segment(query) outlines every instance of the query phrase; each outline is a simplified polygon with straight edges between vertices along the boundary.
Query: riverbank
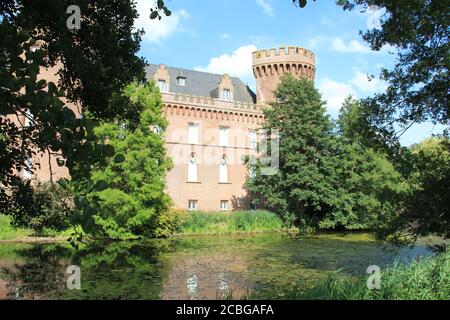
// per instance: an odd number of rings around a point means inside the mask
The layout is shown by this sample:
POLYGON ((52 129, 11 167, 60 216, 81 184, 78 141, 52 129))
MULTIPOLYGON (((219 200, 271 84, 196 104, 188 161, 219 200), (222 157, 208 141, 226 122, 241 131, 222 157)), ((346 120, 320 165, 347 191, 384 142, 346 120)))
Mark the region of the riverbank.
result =
MULTIPOLYGON (((297 300, 450 300, 450 250, 422 260, 414 260, 409 264, 404 264, 397 261, 392 265, 382 270, 380 280, 380 288, 376 289, 369 289, 367 285, 369 275, 353 277, 336 272, 330 274, 315 285, 311 287, 306 287, 299 284, 294 289, 287 291, 273 291, 271 295, 282 299, 297 300)), ((260 297, 255 297, 250 294, 247 298, 251 299, 260 297)))
MULTIPOLYGON (((214 235, 239 234, 254 234, 270 232, 288 232, 293 231, 288 229, 277 215, 271 212, 262 210, 223 212, 188 212, 183 210, 179 210, 168 214, 176 221, 172 236, 214 235)), ((32 230, 12 226, 10 217, 4 215, 0 215, 0 243, 23 243, 56 242, 65 241, 70 231, 54 232, 40 236, 34 236, 32 230)))
POLYGON ((10 241, 22 238, 28 237, 32 234, 31 230, 26 229, 22 228, 17 228, 11 225, 11 221, 10 217, 3 215, 0 214, 0 241, 10 241))
POLYGON ((282 220, 274 213, 262 210, 254 210, 250 211, 218 212, 181 212, 177 213, 179 218, 179 224, 174 235, 213 235, 236 234, 254 233, 275 232, 282 232, 288 230, 282 220))
POLYGON ((10 217, 4 215, 0 215, 0 244, 3 243, 54 243, 66 241, 67 237, 63 233, 52 236, 34 236, 31 229, 22 228, 18 228, 11 225, 11 221, 10 217))

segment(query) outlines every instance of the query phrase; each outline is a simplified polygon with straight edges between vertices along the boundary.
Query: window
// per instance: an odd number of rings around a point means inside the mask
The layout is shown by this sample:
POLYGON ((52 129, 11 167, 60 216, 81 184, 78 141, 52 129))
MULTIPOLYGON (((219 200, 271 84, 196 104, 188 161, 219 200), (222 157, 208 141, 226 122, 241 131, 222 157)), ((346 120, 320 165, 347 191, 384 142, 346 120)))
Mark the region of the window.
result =
POLYGON ((188 200, 188 210, 190 211, 194 211, 198 209, 198 201, 196 200, 188 200))
POLYGON ((29 109, 27 109, 25 115, 25 119, 24 126, 27 127, 31 126, 34 120, 34 116, 29 109))
POLYGON ((253 179, 254 178, 256 177, 256 172, 254 167, 253 166, 249 166, 248 169, 248 174, 249 178, 253 179))
POLYGON ((228 168, 226 156, 224 154, 220 161, 219 168, 219 183, 228 183, 228 168))
POLYGON ((195 153, 192 153, 190 158, 188 162, 188 182, 198 182, 198 166, 197 159, 195 153))
POLYGON ((223 100, 228 101, 232 100, 231 99, 231 94, 230 89, 223 89, 222 96, 223 94, 223 100))
POLYGON ((161 127, 157 125, 156 124, 153 128, 153 132, 157 134, 161 134, 163 131, 161 127))
POLYGON ((166 87, 166 81, 164 80, 158 80, 158 86, 161 93, 163 93, 167 92, 166 87))
POLYGON ((220 210, 223 211, 228 211, 228 200, 221 200, 220 203, 220 210))
POLYGON ((188 143, 193 144, 198 144, 199 142, 199 124, 197 123, 189 123, 188 132, 188 143))
POLYGON ((185 86, 186 80, 187 79, 183 77, 179 77, 178 79, 177 77, 177 84, 180 86, 185 86))
POLYGON ((256 149, 257 145, 257 135, 255 130, 250 129, 249 132, 249 148, 254 149, 256 149))
POLYGON ((23 169, 22 174, 24 179, 31 179, 32 175, 32 158, 30 157, 25 161, 25 165, 23 169))
POLYGON ((219 127, 219 146, 227 147, 228 145, 228 138, 229 128, 227 127, 219 127))

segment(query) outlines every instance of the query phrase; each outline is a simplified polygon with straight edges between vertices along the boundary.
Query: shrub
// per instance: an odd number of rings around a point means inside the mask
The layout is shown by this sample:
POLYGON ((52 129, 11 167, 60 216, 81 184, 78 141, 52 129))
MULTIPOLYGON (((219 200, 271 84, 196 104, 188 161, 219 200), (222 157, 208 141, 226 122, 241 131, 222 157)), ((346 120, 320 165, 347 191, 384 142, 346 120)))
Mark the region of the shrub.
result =
POLYGON ((183 219, 185 219, 188 214, 186 210, 176 209, 170 209, 165 213, 159 216, 155 226, 154 236, 158 238, 170 236, 181 231, 182 223, 183 219))
POLYGON ((72 204, 70 193, 58 185, 50 183, 38 183, 32 187, 30 181, 24 181, 17 190, 15 190, 13 196, 15 200, 8 210, 5 214, 10 215, 12 220, 12 225, 20 227, 30 228, 35 235, 47 235, 70 227, 70 219, 73 214, 72 204))

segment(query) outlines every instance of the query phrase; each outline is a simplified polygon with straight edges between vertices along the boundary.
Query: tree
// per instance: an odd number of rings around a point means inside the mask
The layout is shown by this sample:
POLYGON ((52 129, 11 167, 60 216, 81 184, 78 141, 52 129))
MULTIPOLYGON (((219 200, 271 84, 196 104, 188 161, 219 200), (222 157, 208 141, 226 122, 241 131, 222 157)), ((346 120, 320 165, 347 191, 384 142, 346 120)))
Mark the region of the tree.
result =
POLYGON ((450 144, 446 143, 449 134, 450 112, 448 101, 449 55, 449 37, 450 33, 448 13, 449 0, 338 0, 345 10, 352 10, 358 7, 364 10, 371 8, 386 10, 380 21, 380 28, 366 31, 362 34, 364 40, 368 42, 373 50, 379 50, 384 46, 392 46, 398 50, 396 66, 391 70, 382 69, 380 77, 388 82, 387 91, 363 100, 361 106, 362 122, 367 124, 368 130, 361 131, 366 136, 364 141, 375 141, 377 145, 386 145, 384 149, 411 184, 412 192, 406 206, 395 219, 389 219, 380 223, 379 238, 387 237, 395 240, 411 234, 413 239, 419 236, 434 233, 448 238, 448 201, 447 197, 448 193, 448 164, 444 158, 450 153, 450 144), (410 151, 399 147, 399 137, 414 124, 427 121, 442 124, 448 128, 442 134, 443 142, 426 147, 422 144, 410 151))
POLYGON ((265 207, 277 213, 292 224, 304 227, 310 226, 316 227, 333 205, 334 195, 332 180, 333 166, 330 151, 333 142, 331 134, 332 124, 329 118, 324 114, 325 110, 321 97, 311 81, 305 78, 298 80, 289 75, 282 78, 281 82, 276 91, 277 102, 264 110, 265 118, 265 129, 279 129, 279 168, 275 175, 260 175, 260 165, 256 169, 257 176, 248 180, 247 186, 250 191, 255 194, 255 203, 265 207))
POLYGON ((392 70, 382 69, 381 78, 389 83, 387 90, 363 101, 368 107, 369 112, 367 119, 373 130, 368 132, 372 138, 379 139, 372 134, 375 129, 387 143, 395 143, 402 134, 415 123, 430 121, 448 126, 450 118, 448 99, 448 84, 450 60, 448 54, 450 48, 449 41, 450 30, 448 14, 449 0, 338 0, 345 10, 352 10, 360 6, 364 11, 370 8, 385 10, 380 22, 380 27, 362 33, 363 39, 368 42, 373 50, 379 50, 386 46, 392 46, 398 50, 397 63, 392 70), (402 130, 396 130, 396 125, 400 126, 402 130))
MULTIPOLYGON (((295 5, 297 5, 298 3, 299 7, 304 8, 307 4, 307 0, 292 0, 292 3, 295 5)), ((317 0, 313 0, 315 1, 317 0)))
POLYGON ((365 147, 351 127, 356 116, 352 106, 357 105, 357 101, 347 99, 339 118, 338 131, 326 115, 320 95, 310 80, 303 78, 297 80, 290 76, 283 78, 275 93, 278 101, 264 111, 266 120, 264 125, 266 129, 278 129, 280 133, 279 142, 279 168, 275 175, 261 175, 261 163, 254 164, 257 175, 247 181, 247 186, 254 196, 256 204, 272 210, 291 223, 302 228, 341 229, 370 229, 379 221, 379 217, 393 217, 403 204, 408 187, 404 179, 384 154, 365 147))
POLYGON ((341 107, 337 123, 338 127, 338 134, 336 138, 337 145, 335 159, 336 172, 335 187, 338 192, 336 208, 331 215, 323 225, 327 227, 341 225, 348 229, 366 229, 375 227, 380 219, 386 219, 394 216, 403 209, 409 189, 406 180, 384 153, 368 147, 362 132, 368 128, 364 127, 365 122, 361 118, 361 102, 348 96, 341 107))
POLYGON ((82 16, 81 29, 69 30, 65 23, 68 17, 66 10, 73 1, 49 0, 36 1, 26 0, 5 0, 0 5, 0 175, 1 182, 0 203, 1 211, 7 211, 15 194, 24 186, 16 173, 26 166, 26 159, 38 152, 45 152, 60 158, 58 164, 67 166, 74 181, 83 181, 82 185, 88 185, 91 165, 107 160, 115 151, 109 146, 97 142, 93 130, 97 120, 126 119, 139 119, 139 114, 131 103, 118 94, 131 80, 144 78, 144 61, 137 57, 142 32, 133 30, 134 21, 138 15, 133 0, 98 0, 93 6, 91 1, 81 0, 76 3, 80 8, 82 16), (58 84, 37 79, 43 68, 60 67, 58 84), (72 110, 65 105, 66 101, 78 103, 81 113, 90 113, 90 117, 77 118, 72 110), (26 117, 30 124, 20 123, 20 116, 26 117))
POLYGON ((380 154, 384 154, 390 162, 394 165, 395 169, 402 173, 406 177, 411 171, 411 153, 409 149, 400 145, 398 141, 388 146, 386 144, 385 136, 378 130, 371 125, 369 120, 371 112, 370 106, 350 96, 345 99, 340 111, 337 123, 341 134, 346 140, 353 144, 357 144, 361 150, 365 150, 370 149, 380 154))
POLYGON ((383 221, 377 230, 377 234, 380 239, 388 238, 393 240, 404 241, 415 241, 419 236, 436 235, 446 238, 450 238, 450 213, 449 209, 450 199, 450 159, 449 144, 450 142, 448 138, 429 138, 411 147, 413 170, 408 180, 411 190, 403 210, 398 214, 383 221))
POLYGON ((141 85, 134 82, 126 87, 123 94, 133 102, 140 114, 140 118, 136 129, 129 131, 129 122, 116 121, 104 123, 95 129, 96 136, 113 146, 117 153, 125 156, 117 156, 109 161, 107 165, 95 167, 92 173, 93 182, 98 185, 103 185, 105 189, 101 190, 95 190, 88 196, 95 211, 94 218, 96 229, 101 235, 111 238, 120 238, 138 236, 154 236, 163 231, 158 229, 158 220, 161 215, 166 212, 170 204, 170 198, 164 192, 165 183, 164 179, 166 171, 171 168, 171 161, 166 155, 163 136, 167 123, 162 111, 162 101, 159 91, 153 82, 141 85))

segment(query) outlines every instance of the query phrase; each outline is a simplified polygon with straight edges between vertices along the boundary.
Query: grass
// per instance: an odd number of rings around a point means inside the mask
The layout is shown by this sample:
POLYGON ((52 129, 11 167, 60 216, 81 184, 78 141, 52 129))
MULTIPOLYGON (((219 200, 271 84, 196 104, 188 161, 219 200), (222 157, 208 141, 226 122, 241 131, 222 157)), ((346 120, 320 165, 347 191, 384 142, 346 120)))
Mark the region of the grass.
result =
POLYGON ((28 236, 31 234, 31 230, 21 228, 17 228, 11 225, 11 218, 5 215, 0 215, 0 240, 8 240, 15 239, 28 236))
MULTIPOLYGON (((430 257, 420 261, 414 261, 408 265, 396 263, 382 271, 381 276, 381 288, 372 290, 367 288, 367 276, 353 277, 345 276, 337 272, 332 273, 311 287, 303 288, 299 286, 292 290, 284 292, 274 292, 271 294, 274 298, 279 297, 283 299, 300 300, 450 300, 450 250, 447 251, 436 256, 430 257)), ((259 298, 253 292, 248 298, 259 298)))
POLYGON ((199 234, 203 235, 212 234, 252 233, 275 231, 283 230, 284 226, 283 223, 279 217, 275 214, 267 211, 259 210, 252 211, 218 212, 190 212, 183 215, 181 219, 180 234, 199 234))

